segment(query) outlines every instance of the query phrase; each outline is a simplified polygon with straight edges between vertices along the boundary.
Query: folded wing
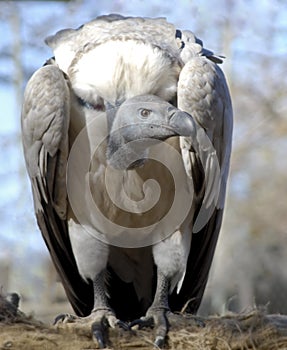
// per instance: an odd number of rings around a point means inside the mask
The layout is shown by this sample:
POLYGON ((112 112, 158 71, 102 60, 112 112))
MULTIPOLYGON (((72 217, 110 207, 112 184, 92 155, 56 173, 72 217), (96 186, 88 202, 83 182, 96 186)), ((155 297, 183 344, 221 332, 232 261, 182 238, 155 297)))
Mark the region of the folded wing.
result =
POLYGON ((31 181, 34 204, 37 221, 56 268, 63 282, 67 294, 76 312, 82 315, 90 313, 91 305, 86 297, 89 293, 92 297, 91 287, 80 277, 72 251, 69 239, 66 219, 67 207, 66 180, 66 165, 69 149, 68 133, 70 113, 70 91, 68 82, 60 69, 53 65, 46 65, 35 72, 26 87, 22 112, 22 138, 27 169, 31 181))

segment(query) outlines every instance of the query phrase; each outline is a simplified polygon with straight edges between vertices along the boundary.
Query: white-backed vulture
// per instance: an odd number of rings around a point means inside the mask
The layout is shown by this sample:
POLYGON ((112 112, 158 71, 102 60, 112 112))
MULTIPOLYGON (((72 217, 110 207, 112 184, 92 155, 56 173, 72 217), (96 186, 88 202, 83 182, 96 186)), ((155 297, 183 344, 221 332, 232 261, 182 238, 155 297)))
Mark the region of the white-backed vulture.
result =
POLYGON ((37 221, 69 300, 78 318, 93 321, 92 332, 101 347, 105 347, 105 327, 124 326, 125 322, 135 325, 155 325, 155 344, 162 346, 168 329, 168 312, 181 311, 184 306, 186 312, 195 313, 201 302, 221 225, 229 166, 232 132, 232 108, 229 92, 223 73, 217 64, 222 62, 221 58, 203 47, 202 42, 190 32, 178 30, 163 18, 156 19, 110 15, 99 17, 77 29, 65 29, 46 39, 55 56, 47 61, 45 65, 34 73, 26 87, 22 112, 22 136, 27 170, 31 181, 37 221))

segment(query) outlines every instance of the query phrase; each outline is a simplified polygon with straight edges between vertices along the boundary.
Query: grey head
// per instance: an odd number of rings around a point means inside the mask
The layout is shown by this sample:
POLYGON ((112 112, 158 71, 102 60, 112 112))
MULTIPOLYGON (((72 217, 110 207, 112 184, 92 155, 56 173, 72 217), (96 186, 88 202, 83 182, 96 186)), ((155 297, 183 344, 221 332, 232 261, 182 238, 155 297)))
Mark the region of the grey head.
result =
POLYGON ((118 107, 107 108, 107 116, 108 120, 114 119, 110 125, 107 153, 108 163, 116 169, 127 169, 142 165, 147 157, 149 148, 156 143, 163 141, 172 136, 194 136, 196 129, 195 122, 189 114, 180 110, 171 104, 154 95, 141 95, 128 99, 118 107))

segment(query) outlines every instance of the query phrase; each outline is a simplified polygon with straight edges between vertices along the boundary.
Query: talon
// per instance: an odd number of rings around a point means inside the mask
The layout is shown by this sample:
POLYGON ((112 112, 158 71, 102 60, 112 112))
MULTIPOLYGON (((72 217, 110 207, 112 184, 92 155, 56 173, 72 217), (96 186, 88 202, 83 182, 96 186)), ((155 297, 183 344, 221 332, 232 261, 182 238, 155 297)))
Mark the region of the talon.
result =
POLYGON ((105 344, 106 344, 104 337, 105 330, 103 326, 97 322, 98 323, 93 323, 91 329, 92 327, 92 335, 93 339, 98 345, 100 349, 101 349, 105 348, 105 344))
POLYGON ((53 324, 54 325, 58 324, 59 323, 66 323, 75 321, 77 318, 77 317, 71 314, 65 313, 61 314, 59 314, 59 315, 55 317, 53 324))
POLYGON ((92 332, 93 340, 98 344, 99 348, 104 348, 107 346, 108 338, 108 327, 115 328, 117 327, 125 330, 129 330, 128 325, 124 322, 116 318, 113 311, 108 308, 100 309, 94 310, 92 315, 93 321, 91 328, 92 332))
POLYGON ((127 323, 120 320, 118 320, 115 325, 122 329, 126 331, 130 331, 131 329, 129 325, 128 323, 127 325, 127 323))
POLYGON ((142 317, 139 319, 137 319, 129 323, 129 327, 132 328, 135 326, 138 326, 138 329, 141 329, 146 327, 149 328, 153 328, 154 326, 154 321, 153 317, 147 316, 146 317, 142 317))
POLYGON ((162 348, 164 346, 165 342, 165 337, 161 336, 157 336, 154 342, 154 345, 159 348, 162 348))

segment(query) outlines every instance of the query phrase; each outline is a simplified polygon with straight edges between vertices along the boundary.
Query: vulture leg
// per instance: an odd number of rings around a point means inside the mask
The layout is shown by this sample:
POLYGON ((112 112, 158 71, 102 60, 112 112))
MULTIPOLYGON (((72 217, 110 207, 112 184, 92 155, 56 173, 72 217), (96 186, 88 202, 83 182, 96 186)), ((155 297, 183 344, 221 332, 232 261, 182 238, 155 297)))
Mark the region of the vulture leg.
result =
POLYGON ((167 335, 169 323, 168 322, 167 314, 170 311, 168 303, 168 299, 170 282, 168 278, 158 269, 157 278, 157 286, 155 295, 154 300, 152 304, 147 311, 145 316, 130 323, 130 327, 137 325, 141 328, 146 327, 155 327, 155 340, 154 344, 160 348, 164 345, 166 336, 167 335))
POLYGON ((123 322, 116 318, 114 311, 110 307, 107 298, 106 294, 105 279, 105 270, 104 270, 98 274, 93 281, 94 291, 94 307, 90 316, 93 320, 92 327, 92 332, 93 338, 98 344, 100 348, 104 348, 106 345, 107 333, 108 327, 114 328, 118 326, 119 327, 124 329, 128 329, 128 326, 123 322))

